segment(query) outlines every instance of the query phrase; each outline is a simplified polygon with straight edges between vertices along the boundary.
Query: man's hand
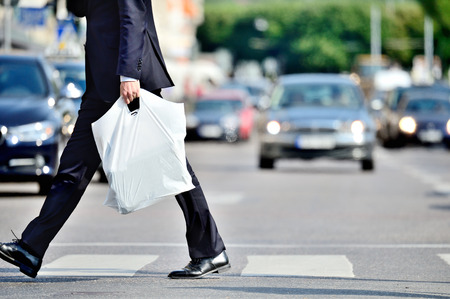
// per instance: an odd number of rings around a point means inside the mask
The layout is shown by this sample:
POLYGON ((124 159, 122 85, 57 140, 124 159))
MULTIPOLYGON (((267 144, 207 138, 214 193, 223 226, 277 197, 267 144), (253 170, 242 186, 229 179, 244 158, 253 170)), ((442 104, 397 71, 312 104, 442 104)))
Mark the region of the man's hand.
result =
POLYGON ((140 83, 137 79, 136 81, 125 81, 121 82, 120 89, 120 93, 124 100, 126 104, 130 104, 135 98, 139 98, 140 96, 140 83))

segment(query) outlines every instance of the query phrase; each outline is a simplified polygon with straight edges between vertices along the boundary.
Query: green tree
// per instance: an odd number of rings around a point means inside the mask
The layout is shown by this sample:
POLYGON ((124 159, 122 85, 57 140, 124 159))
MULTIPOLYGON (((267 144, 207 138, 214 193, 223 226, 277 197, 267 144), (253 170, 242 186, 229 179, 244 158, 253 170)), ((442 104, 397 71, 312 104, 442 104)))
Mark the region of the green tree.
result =
POLYGON ((213 51, 219 48, 228 48, 233 54, 236 61, 252 59, 261 60, 268 56, 273 56, 280 61, 284 72, 338 72, 350 70, 356 55, 370 53, 370 4, 375 3, 382 8, 382 35, 383 53, 405 66, 410 66, 412 57, 423 52, 421 48, 394 47, 391 40, 400 41, 423 38, 423 20, 423 11, 420 5, 413 1, 397 3, 394 10, 386 9, 385 1, 361 1, 345 0, 297 1, 281 0, 276 2, 255 1, 245 4, 237 4, 231 1, 207 2, 205 9, 205 22, 198 30, 198 37, 203 51, 213 51), (267 30, 258 30, 254 23, 258 18, 268 22, 267 30))
POLYGON ((434 21, 434 25, 435 49, 435 54, 441 58, 445 69, 450 65, 450 53, 448 50, 450 47, 450 1, 446 0, 417 0, 422 6, 426 14, 432 17, 434 21))

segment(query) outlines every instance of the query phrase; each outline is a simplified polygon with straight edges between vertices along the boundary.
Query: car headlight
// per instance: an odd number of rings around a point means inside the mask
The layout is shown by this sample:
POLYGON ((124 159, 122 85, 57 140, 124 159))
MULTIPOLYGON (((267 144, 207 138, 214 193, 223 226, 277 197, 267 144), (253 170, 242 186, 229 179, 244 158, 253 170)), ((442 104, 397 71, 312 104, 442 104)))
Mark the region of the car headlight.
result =
POLYGON ((267 123, 266 128, 267 132, 273 135, 277 135, 281 130, 281 126, 279 122, 274 120, 267 123))
POLYGON ((47 121, 39 122, 14 127, 10 127, 7 129, 7 133, 6 137, 9 143, 14 144, 21 142, 35 142, 38 144, 54 136, 56 128, 52 123, 47 121))
POLYGON ((49 98, 47 102, 49 107, 51 107, 51 108, 55 106, 56 105, 56 101, 55 99, 51 97, 52 98, 49 98))
POLYGON ((446 130, 448 135, 449 134, 450 136, 450 119, 449 119, 446 125, 446 130))
POLYGON ((355 134, 363 134, 365 129, 364 123, 363 122, 359 120, 356 120, 351 123, 351 127, 350 128, 352 133, 355 134))
POLYGON ((416 122, 413 117, 408 116, 406 117, 402 117, 399 122, 399 127, 401 131, 405 133, 412 134, 416 131, 417 126, 416 122))

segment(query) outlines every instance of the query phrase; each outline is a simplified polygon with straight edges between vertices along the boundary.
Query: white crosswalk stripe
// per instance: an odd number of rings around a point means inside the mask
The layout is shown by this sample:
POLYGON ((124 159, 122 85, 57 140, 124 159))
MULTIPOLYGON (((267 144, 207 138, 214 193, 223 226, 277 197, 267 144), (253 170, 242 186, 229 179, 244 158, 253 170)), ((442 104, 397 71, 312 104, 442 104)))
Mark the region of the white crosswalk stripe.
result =
POLYGON ((242 272, 241 276, 298 276, 343 277, 354 277, 353 270, 353 266, 345 255, 258 255, 256 256, 248 256, 248 260, 249 262, 242 272))
MULTIPOLYGON (((346 255, 247 255, 248 262, 240 274, 241 276, 252 277, 308 276, 315 277, 336 277, 351 278, 355 277, 353 270, 353 265, 346 255)), ((115 276, 130 277, 136 274, 137 271, 145 266, 154 262, 158 259, 158 255, 94 255, 79 254, 77 255, 66 255, 50 263, 43 266, 39 273, 40 277, 65 277, 88 276, 92 277, 101 276, 115 276)), ((450 254, 437 254, 443 261, 450 266, 450 254)))
POLYGON ((438 254, 438 256, 444 260, 449 266, 450 264, 450 254, 438 254))
POLYGON ((132 276, 141 268, 146 265, 155 261, 159 257, 156 255, 66 255, 44 266, 39 273, 39 276, 132 276))

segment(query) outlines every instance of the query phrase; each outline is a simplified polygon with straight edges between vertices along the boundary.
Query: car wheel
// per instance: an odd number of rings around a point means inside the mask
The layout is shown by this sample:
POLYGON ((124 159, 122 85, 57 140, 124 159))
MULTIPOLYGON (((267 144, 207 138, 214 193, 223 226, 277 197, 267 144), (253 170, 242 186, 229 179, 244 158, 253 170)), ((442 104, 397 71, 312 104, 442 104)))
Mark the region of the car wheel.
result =
POLYGON ((260 156, 259 163, 259 168, 262 169, 272 169, 274 168, 274 164, 275 160, 271 158, 261 157, 260 156))
POLYGON ((52 178, 44 178, 46 179, 42 179, 38 182, 39 184, 39 190, 38 194, 41 195, 47 195, 50 190, 52 183, 52 178))
POLYGON ((401 140, 400 138, 398 139, 392 139, 383 141, 382 145, 386 148, 392 149, 404 147, 406 144, 404 140, 401 140))
POLYGON ((400 142, 396 139, 385 139, 382 141, 382 145, 384 148, 391 149, 392 149, 400 147, 400 142))
POLYGON ((446 141, 448 142, 445 142, 445 146, 447 150, 450 150, 450 141, 446 141))
POLYGON ((392 148, 393 146, 392 142, 391 141, 387 139, 383 139, 382 141, 381 139, 381 143, 384 148, 392 148))
POLYGON ((367 160, 362 160, 361 163, 361 169, 364 171, 370 171, 374 169, 374 161, 371 159, 365 159, 367 160))

